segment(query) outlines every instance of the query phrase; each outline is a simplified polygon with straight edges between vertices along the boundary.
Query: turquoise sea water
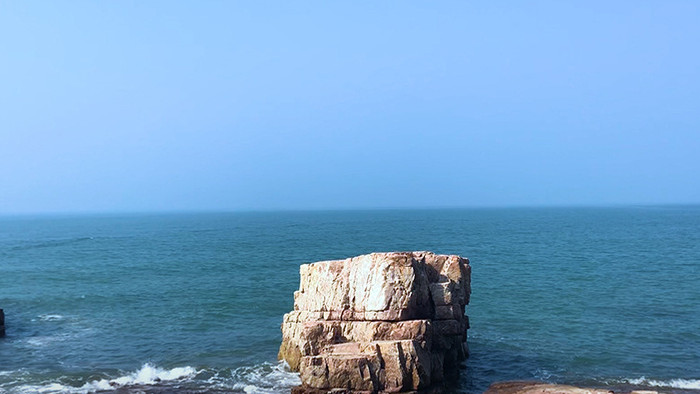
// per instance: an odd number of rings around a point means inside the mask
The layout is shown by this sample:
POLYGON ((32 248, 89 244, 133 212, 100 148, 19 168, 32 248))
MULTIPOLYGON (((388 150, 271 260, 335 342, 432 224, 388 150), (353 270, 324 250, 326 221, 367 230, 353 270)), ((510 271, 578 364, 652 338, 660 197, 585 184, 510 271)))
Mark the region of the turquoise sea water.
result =
POLYGON ((299 379, 276 362, 282 315, 292 308, 292 293, 298 286, 298 267, 302 263, 353 256, 375 251, 424 250, 470 257, 473 272, 469 340, 472 355, 451 387, 456 392, 481 393, 492 381, 530 379, 579 384, 662 386, 664 391, 700 390, 700 206, 664 206, 660 207, 424 210, 20 217, 0 217, 0 306, 6 313, 7 338, 0 339, 0 392, 85 392, 101 390, 150 390, 164 392, 181 389, 233 392, 287 392, 299 379))

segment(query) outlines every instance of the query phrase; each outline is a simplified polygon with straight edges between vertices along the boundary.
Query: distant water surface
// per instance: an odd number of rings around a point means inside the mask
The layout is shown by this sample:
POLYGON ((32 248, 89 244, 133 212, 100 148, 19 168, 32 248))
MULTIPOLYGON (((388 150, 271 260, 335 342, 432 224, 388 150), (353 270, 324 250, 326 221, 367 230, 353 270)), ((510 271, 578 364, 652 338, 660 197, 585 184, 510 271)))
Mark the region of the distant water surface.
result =
POLYGON ((301 263, 343 258, 376 251, 423 250, 467 256, 473 267, 473 296, 468 311, 472 327, 469 342, 472 353, 453 391, 478 394, 494 381, 522 379, 593 385, 626 385, 659 386, 667 392, 700 390, 700 206, 662 206, 658 207, 419 210, 139 215, 0 217, 0 306, 6 313, 7 338, 0 339, 0 392, 88 392, 121 389, 168 391, 184 389, 230 392, 286 393, 299 379, 276 361, 282 314, 292 309, 292 293, 298 286, 298 268, 301 263))

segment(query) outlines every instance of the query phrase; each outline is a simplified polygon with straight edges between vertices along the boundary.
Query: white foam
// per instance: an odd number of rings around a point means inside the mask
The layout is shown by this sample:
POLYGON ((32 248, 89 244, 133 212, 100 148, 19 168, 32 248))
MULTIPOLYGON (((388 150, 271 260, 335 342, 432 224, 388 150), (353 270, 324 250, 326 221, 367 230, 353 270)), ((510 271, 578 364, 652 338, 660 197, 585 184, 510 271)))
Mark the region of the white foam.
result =
POLYGON ((685 389, 696 389, 700 390, 700 379, 673 379, 665 381, 650 379, 642 376, 641 378, 633 379, 629 379, 623 380, 630 384, 636 385, 640 385, 658 387, 663 387, 685 389))
MULTIPOLYGON (((184 381, 191 382, 198 386, 203 384, 226 391, 244 392, 250 394, 277 394, 288 391, 293 387, 301 384, 299 374, 292 372, 285 362, 275 363, 266 362, 252 366, 239 367, 233 370, 198 370, 189 366, 168 369, 160 368, 149 363, 143 365, 139 370, 114 378, 110 378, 89 381, 78 387, 61 383, 63 379, 38 385, 34 384, 10 385, 12 393, 73 394, 83 394, 106 391, 114 391, 124 387, 163 384, 175 381, 180 382, 184 381), (197 376, 214 374, 208 379, 198 381, 197 376)), ((1 371, 5 374, 13 371, 1 371)), ((4 388, 0 386, 0 393, 4 388)))
POLYGON ((111 380, 104 379, 97 381, 88 382, 82 387, 87 389, 102 390, 106 390, 131 385, 150 385, 166 381, 181 380, 186 378, 190 378, 197 374, 197 370, 189 366, 183 367, 179 367, 168 370, 156 367, 149 363, 145 363, 141 369, 133 373, 111 380))
POLYGON ((198 371, 189 366, 170 369, 162 369, 147 363, 142 366, 138 371, 113 379, 104 379, 91 381, 86 383, 80 387, 69 386, 58 383, 50 383, 43 385, 23 385, 14 389, 19 393, 41 393, 45 394, 54 393, 66 393, 85 394, 99 391, 116 390, 124 386, 137 385, 151 385, 171 381, 188 379, 196 375, 198 371))
POLYGON ((62 341, 64 338, 61 336, 38 336, 36 337, 32 337, 25 340, 26 343, 32 346, 37 347, 41 347, 53 342, 62 341))
POLYGON ((58 383, 52 383, 42 386, 23 386, 19 389, 21 393, 57 393, 66 392, 67 387, 62 385, 58 383))
POLYGON ((538 368, 534 373, 534 377, 539 380, 548 381, 551 379, 553 374, 549 371, 545 369, 538 368))
POLYGON ((33 393, 51 394, 58 393, 73 393, 76 389, 72 387, 63 385, 58 383, 50 383, 43 385, 22 385, 11 389, 10 392, 15 393, 28 393, 26 394, 33 393))
POLYGON ((26 377, 30 375, 30 372, 23 368, 15 370, 10 370, 0 371, 0 377, 2 381, 0 385, 0 393, 4 393, 4 387, 7 387, 15 385, 20 384, 26 381, 26 377))
POLYGON ((64 319, 64 316, 57 314, 41 314, 43 315, 39 315, 40 320, 43 321, 60 321, 64 319))
POLYGON ((264 363, 251 367, 241 367, 232 371, 233 384, 228 386, 235 390, 241 390, 249 394, 272 394, 287 391, 293 387, 301 384, 298 373, 292 372, 286 362, 282 361, 276 364, 268 363, 264 363))

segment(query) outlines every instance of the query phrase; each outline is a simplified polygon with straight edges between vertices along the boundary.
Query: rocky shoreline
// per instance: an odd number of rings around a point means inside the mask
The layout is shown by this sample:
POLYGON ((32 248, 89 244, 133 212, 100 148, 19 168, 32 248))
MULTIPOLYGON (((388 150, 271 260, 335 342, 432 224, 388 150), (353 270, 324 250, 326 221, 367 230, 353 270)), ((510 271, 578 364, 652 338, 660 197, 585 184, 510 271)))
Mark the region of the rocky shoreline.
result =
POLYGON ((508 381, 493 383, 483 394, 592 394, 661 394, 697 394, 700 390, 690 389, 650 387, 648 386, 628 384, 621 384, 602 387, 582 387, 564 384, 557 384, 534 381, 508 381))
POLYGON ((562 384, 556 384, 539 382, 519 381, 513 381, 509 382, 500 382, 492 384, 483 394, 626 394, 658 394, 658 391, 642 390, 616 390, 613 388, 601 388, 579 387, 562 384))

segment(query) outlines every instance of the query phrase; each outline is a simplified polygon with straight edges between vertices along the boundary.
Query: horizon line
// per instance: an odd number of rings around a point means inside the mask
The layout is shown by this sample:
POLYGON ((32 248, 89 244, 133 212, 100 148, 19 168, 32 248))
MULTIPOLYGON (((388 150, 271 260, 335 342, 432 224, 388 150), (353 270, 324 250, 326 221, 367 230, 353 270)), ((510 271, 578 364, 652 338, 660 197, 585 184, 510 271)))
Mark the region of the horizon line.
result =
POLYGON ((70 216, 105 216, 128 215, 166 215, 189 214, 220 214, 265 213, 300 213, 343 212, 394 211, 426 211, 459 210, 520 209, 559 208, 642 208, 665 207, 685 207, 700 206, 700 202, 688 202, 684 203, 676 202, 674 203, 597 203, 563 204, 523 204, 501 205, 466 205, 444 206, 404 206, 384 207, 380 206, 366 207, 322 207, 300 208, 249 208, 227 209, 189 209, 135 210, 95 210, 37 211, 11 212, 0 212, 0 217, 70 216))

